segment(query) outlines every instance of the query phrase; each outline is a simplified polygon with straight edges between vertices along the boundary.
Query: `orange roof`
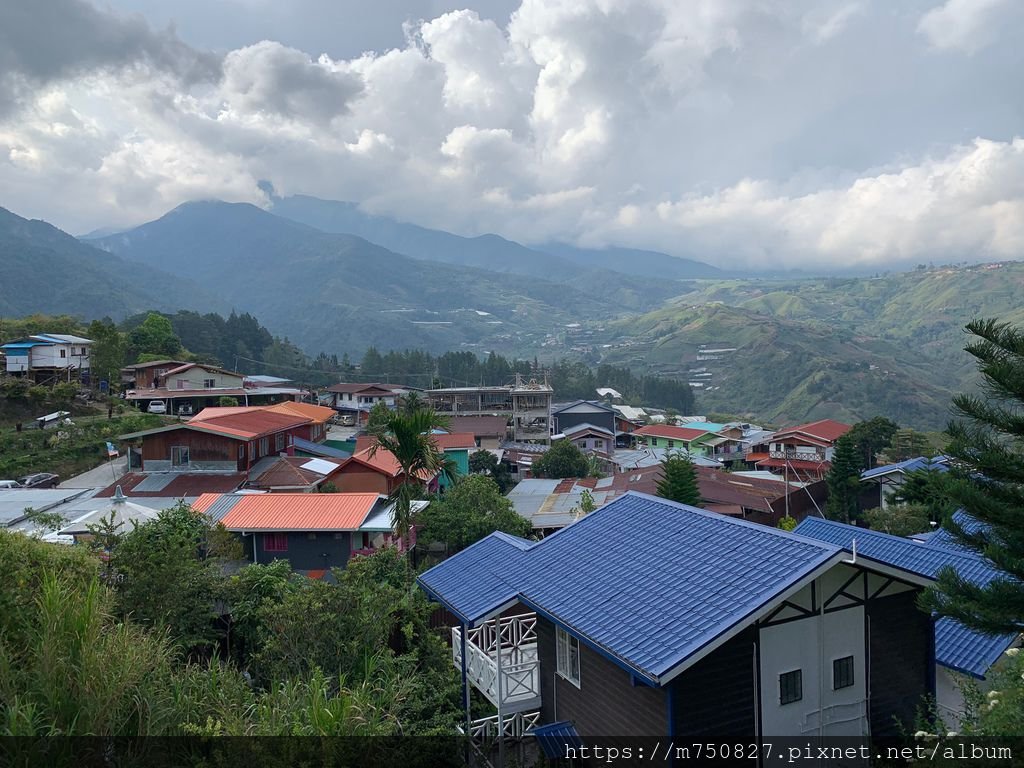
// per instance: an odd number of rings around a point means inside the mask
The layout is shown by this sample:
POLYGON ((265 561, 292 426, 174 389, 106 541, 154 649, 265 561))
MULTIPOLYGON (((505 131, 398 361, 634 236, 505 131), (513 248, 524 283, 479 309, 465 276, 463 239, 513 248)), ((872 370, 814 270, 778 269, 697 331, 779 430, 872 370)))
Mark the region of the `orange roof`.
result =
MULTIPOLYGON (((378 449, 371 457, 372 446, 358 451, 353 456, 343 462, 341 468, 352 462, 361 464, 392 477, 398 477, 401 473, 401 467, 398 461, 392 453, 384 449, 378 449)), ((427 472, 421 472, 418 477, 425 482, 432 480, 435 475, 427 472)))
POLYGON ((189 423, 201 422, 213 418, 250 412, 260 410, 261 406, 230 406, 228 407, 206 407, 189 419, 189 423))
POLYGON ((438 448, 442 450, 452 450, 472 448, 476 447, 475 437, 474 433, 464 432, 460 433, 437 434, 433 436, 433 441, 438 448))
POLYGON ((653 437, 658 437, 689 442, 701 436, 709 433, 705 430, 696 429, 666 425, 647 425, 634 431, 632 434, 640 436, 649 435, 653 437))
POLYGON ((776 438, 794 433, 808 435, 829 443, 833 443, 852 428, 850 425, 830 419, 824 419, 817 421, 781 430, 775 433, 776 438))
POLYGON ((335 416, 336 412, 332 408, 305 403, 290 401, 286 401, 270 406, 266 406, 264 410, 286 414, 306 417, 315 423, 325 423, 335 416))
POLYGON ((275 493, 242 495, 221 520, 226 529, 240 531, 333 531, 356 530, 362 525, 381 497, 375 493, 275 493))
POLYGON ((265 409, 254 409, 241 412, 235 412, 222 415, 206 416, 197 423, 194 419, 188 423, 189 428, 251 439, 296 427, 309 423, 310 419, 307 417, 269 411, 265 409))
POLYGON ((218 493, 203 493, 191 504, 194 511, 202 513, 206 511, 222 494, 218 493))

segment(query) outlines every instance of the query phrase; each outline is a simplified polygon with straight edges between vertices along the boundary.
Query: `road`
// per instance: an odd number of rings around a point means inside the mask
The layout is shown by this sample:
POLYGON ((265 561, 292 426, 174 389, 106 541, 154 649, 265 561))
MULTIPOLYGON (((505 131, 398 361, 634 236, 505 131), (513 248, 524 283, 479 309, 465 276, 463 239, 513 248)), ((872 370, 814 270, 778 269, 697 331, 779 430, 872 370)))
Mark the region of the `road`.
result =
POLYGON ((126 473, 126 459, 122 456, 109 463, 105 463, 93 469, 59 483, 58 488, 103 488, 108 486, 126 473))

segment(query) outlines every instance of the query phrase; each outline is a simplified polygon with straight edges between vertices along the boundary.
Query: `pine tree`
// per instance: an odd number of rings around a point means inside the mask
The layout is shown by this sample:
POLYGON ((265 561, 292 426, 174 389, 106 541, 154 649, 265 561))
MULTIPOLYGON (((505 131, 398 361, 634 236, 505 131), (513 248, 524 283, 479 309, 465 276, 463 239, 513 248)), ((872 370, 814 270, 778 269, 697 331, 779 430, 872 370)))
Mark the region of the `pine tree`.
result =
POLYGON ((858 497, 860 489, 860 474, 863 468, 862 457, 854 440, 845 435, 836 441, 830 469, 825 477, 829 492, 825 513, 827 518, 845 523, 851 523, 858 518, 858 497))
POLYGON ((657 484, 657 495, 666 499, 696 507, 700 507, 702 501, 697 480, 697 474, 694 465, 686 455, 678 452, 669 452, 662 461, 662 472, 657 484))
POLYGON ((976 338, 965 348, 978 362, 984 396, 961 394, 953 399, 954 410, 962 419, 951 423, 946 431, 951 440, 945 454, 951 458, 950 471, 936 478, 952 502, 980 524, 967 529, 949 517, 943 524, 963 545, 988 558, 1006 576, 992 581, 983 587, 967 583, 949 568, 941 573, 935 586, 927 592, 923 601, 928 608, 988 634, 1024 631, 1024 330, 990 320, 974 320, 965 329, 976 338))

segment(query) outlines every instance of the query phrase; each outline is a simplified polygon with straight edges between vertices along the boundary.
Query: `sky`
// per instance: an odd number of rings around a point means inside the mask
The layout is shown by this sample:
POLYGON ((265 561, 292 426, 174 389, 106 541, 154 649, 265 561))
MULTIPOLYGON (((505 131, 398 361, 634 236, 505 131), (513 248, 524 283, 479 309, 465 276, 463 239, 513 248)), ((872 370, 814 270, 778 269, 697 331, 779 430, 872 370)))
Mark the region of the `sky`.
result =
POLYGON ((366 211, 468 235, 494 232, 530 245, 560 240, 590 247, 616 245, 659 250, 731 268, 883 268, 906 263, 975 261, 1024 258, 1024 2, 1007 0, 468 0, 462 4, 427 0, 108 0, 37 0, 0 3, 0 205, 75 233, 141 224, 190 199, 220 199, 268 206, 265 179, 279 195, 301 194, 358 202, 366 211))

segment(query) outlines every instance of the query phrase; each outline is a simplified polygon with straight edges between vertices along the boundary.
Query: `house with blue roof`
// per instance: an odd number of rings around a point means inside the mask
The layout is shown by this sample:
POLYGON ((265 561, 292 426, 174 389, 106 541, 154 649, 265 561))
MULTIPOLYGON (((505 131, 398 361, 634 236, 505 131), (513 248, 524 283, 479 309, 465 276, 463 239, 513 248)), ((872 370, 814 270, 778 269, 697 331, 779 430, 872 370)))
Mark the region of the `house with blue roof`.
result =
POLYGON ((861 507, 865 509, 877 507, 884 509, 888 506, 887 496, 901 488, 906 478, 910 473, 920 471, 948 472, 948 459, 944 456, 930 457, 918 457, 887 465, 870 468, 861 473, 860 480, 865 489, 861 496, 861 507))
POLYGON ((13 375, 26 375, 38 379, 60 373, 64 374, 71 373, 77 375, 90 369, 89 349, 94 342, 90 339, 64 334, 37 334, 0 345, 6 359, 6 373, 13 375))
MULTIPOLYGON (((857 557, 867 557, 933 580, 944 567, 951 567, 962 577, 980 587, 1005 576, 987 560, 956 542, 944 528, 920 540, 896 536, 818 518, 807 518, 796 528, 795 533, 809 538, 850 549, 856 544, 857 557)), ((941 714, 946 721, 957 722, 965 710, 960 683, 963 677, 982 681, 1007 649, 1019 643, 1019 634, 987 635, 968 628, 949 618, 940 618, 935 624, 936 699, 941 714)), ((969 529, 973 521, 962 512, 957 512, 957 521, 969 529)))
POLYGON ((696 741, 767 736, 888 736, 912 725, 919 703, 934 690, 934 621, 915 604, 931 577, 853 552, 845 546, 747 522, 631 491, 537 543, 496 532, 418 576, 419 586, 456 618, 452 631, 453 661, 461 671, 467 714, 471 686, 497 709, 497 732, 509 735, 556 724, 560 733, 569 726, 585 743, 608 735, 696 741))

